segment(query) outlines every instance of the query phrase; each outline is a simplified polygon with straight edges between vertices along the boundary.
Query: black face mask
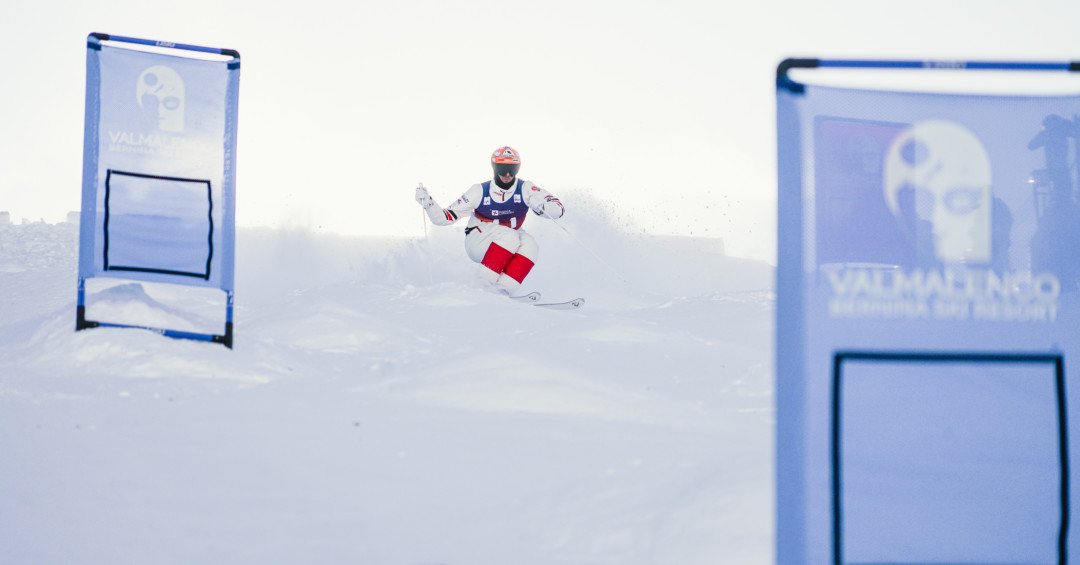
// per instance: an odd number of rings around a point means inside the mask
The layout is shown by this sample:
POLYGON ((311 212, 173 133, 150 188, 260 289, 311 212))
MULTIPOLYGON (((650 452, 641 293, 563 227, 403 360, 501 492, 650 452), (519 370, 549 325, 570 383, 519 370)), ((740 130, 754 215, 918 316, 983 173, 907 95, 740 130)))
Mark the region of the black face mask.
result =
POLYGON ((509 182, 504 183, 497 175, 494 179, 494 183, 499 187, 503 189, 508 189, 514 186, 516 179, 512 178, 509 182))

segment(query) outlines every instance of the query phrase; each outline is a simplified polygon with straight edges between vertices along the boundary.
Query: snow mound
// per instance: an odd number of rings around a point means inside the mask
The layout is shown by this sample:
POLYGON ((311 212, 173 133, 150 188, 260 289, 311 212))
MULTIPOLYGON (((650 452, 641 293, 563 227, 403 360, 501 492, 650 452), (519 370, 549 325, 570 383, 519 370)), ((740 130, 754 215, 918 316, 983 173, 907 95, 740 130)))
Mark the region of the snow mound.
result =
MULTIPOLYGON (((559 224, 532 217, 525 225, 542 247, 540 260, 521 291, 539 290, 550 300, 586 297, 582 310, 553 311, 507 300, 476 286, 460 228, 429 228, 427 238, 353 238, 302 230, 242 229, 238 235, 235 350, 208 343, 169 339, 147 330, 103 328, 74 332, 77 230, 72 225, 3 226, 0 237, 0 440, 1 554, 22 562, 149 563, 334 562, 403 564, 766 563, 772 559, 772 266, 726 257, 717 239, 652 237, 613 217, 583 218, 571 209, 559 224)), ((220 298, 196 291, 111 280, 90 290, 87 307, 104 321, 183 328, 219 327, 220 298)))

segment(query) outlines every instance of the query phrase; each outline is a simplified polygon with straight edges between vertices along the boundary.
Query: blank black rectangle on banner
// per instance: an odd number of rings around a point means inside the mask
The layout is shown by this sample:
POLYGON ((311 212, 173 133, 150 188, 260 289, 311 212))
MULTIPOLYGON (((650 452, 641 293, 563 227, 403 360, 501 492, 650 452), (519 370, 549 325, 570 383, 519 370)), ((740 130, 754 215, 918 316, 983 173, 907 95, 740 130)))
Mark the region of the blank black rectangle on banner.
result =
POLYGON ((210 180, 162 176, 112 170, 108 170, 105 184, 103 236, 104 269, 114 271, 134 271, 210 279, 213 253, 213 195, 210 180))
POLYGON ((1069 514, 1067 434, 1063 360, 1060 355, 841 352, 834 357, 832 417, 832 464, 834 559, 835 565, 992 563, 1065 565, 1069 514))

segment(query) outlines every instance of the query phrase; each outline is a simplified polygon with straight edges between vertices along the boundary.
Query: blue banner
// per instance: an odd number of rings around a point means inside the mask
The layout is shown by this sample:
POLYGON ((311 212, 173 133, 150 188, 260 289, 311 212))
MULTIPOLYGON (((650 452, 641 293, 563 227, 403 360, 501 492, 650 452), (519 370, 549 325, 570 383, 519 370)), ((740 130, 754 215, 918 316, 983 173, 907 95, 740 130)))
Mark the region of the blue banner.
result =
POLYGON ((1077 405, 1068 381, 1070 365, 1080 361, 1080 177, 1080 81, 1075 95, 1034 96, 919 93, 806 85, 781 76, 778 82, 779 226, 777 319, 778 497, 778 564, 1008 563, 1065 563, 1075 538, 1068 535, 1071 478, 1068 461, 1071 446, 1068 407, 1077 405))
POLYGON ((93 34, 88 39, 85 131, 79 266, 81 314, 84 280, 95 276, 218 288, 226 292, 231 310, 234 276, 235 224, 235 157, 240 56, 233 51, 93 34))

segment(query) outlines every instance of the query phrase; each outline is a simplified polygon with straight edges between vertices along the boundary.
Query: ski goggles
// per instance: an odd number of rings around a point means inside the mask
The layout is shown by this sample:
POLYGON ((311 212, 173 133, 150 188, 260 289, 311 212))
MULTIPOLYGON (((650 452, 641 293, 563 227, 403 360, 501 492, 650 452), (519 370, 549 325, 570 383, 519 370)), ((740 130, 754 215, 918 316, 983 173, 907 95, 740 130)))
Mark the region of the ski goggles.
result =
POLYGON ((493 163, 494 172, 496 176, 502 176, 509 175, 515 178, 520 168, 520 163, 493 163))

